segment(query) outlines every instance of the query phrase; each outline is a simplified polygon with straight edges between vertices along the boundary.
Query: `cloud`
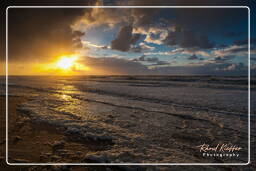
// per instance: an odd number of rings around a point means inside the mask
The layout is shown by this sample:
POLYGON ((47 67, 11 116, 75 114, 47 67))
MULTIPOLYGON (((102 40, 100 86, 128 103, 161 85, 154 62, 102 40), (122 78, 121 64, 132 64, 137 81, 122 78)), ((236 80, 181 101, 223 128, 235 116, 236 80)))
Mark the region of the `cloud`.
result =
POLYGON ((222 70, 227 71, 242 70, 246 69, 248 67, 245 67, 243 63, 234 63, 224 68, 222 68, 222 70))
POLYGON ((157 52, 146 52, 143 54, 148 55, 171 55, 174 53, 171 51, 159 51, 157 52))
POLYGON ((166 61, 162 61, 160 60, 156 57, 146 57, 146 55, 142 55, 141 57, 133 59, 132 61, 137 62, 146 62, 148 63, 147 66, 156 66, 165 65, 169 65, 170 63, 166 61))
POLYGON ((210 54, 208 52, 200 50, 192 49, 185 49, 181 48, 177 50, 174 52, 178 53, 192 55, 198 55, 206 57, 210 57, 210 54))
MULTIPOLYGON (((175 20, 165 19, 158 14, 170 15, 170 10, 151 8, 153 9, 137 8, 135 9, 92 9, 91 13, 87 13, 79 20, 74 28, 78 29, 85 30, 89 27, 93 27, 101 25, 107 25, 110 27, 112 27, 119 24, 124 25, 133 25, 133 33, 137 33, 146 35, 144 42, 159 44, 158 45, 162 44, 165 39, 169 36, 168 39, 172 38, 168 32, 172 34, 175 27, 179 27, 185 30, 191 30, 192 26, 196 23, 200 23, 200 21, 193 19, 194 23, 191 23, 191 25, 183 25, 187 22, 182 21, 182 22, 175 20)), ((194 35, 194 31, 185 31, 181 34, 185 34, 183 40, 180 45, 183 47, 192 47, 211 48, 213 45, 213 43, 209 41, 207 36, 199 35, 194 35)), ((184 14, 179 12, 179 10, 184 12, 184 10, 178 9, 180 10, 172 9, 171 15, 177 15, 177 17, 184 14)), ((116 50, 127 51, 128 47, 127 45, 120 48, 116 48, 116 50)), ((190 9, 186 9, 186 13, 189 13, 190 16, 194 16, 190 13, 190 9)), ((170 43, 171 41, 167 41, 170 43)), ((178 42, 175 44, 179 44, 178 42)), ((128 30, 125 31, 128 32, 128 30)))
POLYGON ((151 63, 159 62, 159 59, 155 57, 150 57, 146 58, 148 62, 153 62, 151 63))
POLYGON ((81 42, 84 48, 90 47, 102 49, 109 49, 109 47, 95 44, 91 42, 83 40, 81 40, 81 42))
POLYGON ((248 71, 246 66, 240 63, 241 64, 227 64, 229 63, 223 64, 210 63, 208 64, 201 65, 181 66, 171 66, 159 67, 155 67, 151 69, 151 72, 156 74, 156 73, 160 75, 170 74, 171 75, 226 75, 224 76, 229 75, 233 76, 236 75, 247 75, 248 71))
POLYGON ((153 50, 156 48, 152 46, 150 46, 148 45, 142 42, 139 44, 141 49, 144 50, 153 50))
MULTIPOLYGON (((201 50, 191 49, 181 48, 178 48, 174 49, 170 51, 166 51, 152 52, 146 52, 143 54, 148 55, 167 55, 165 56, 179 55, 183 54, 188 55, 192 55, 190 56, 194 55, 198 56, 199 55, 205 57, 209 57, 212 55, 208 52, 206 52, 201 50)), ((203 58, 197 58, 200 60, 203 58)))
POLYGON ((72 28, 75 30, 81 30, 85 31, 91 28, 96 27, 103 25, 104 25, 109 28, 113 28, 116 24, 121 23, 128 25, 132 24, 134 19, 133 18, 131 15, 131 9, 123 9, 113 8, 109 9, 103 8, 94 8, 90 9, 90 12, 84 13, 84 15, 78 20, 72 24, 72 28))
POLYGON ((155 49, 155 47, 151 46, 148 45, 143 42, 142 41, 139 45, 133 46, 129 49, 133 52, 141 52, 150 51, 155 49))
POLYGON ((145 28, 141 27, 137 28, 135 28, 134 32, 141 34, 147 35, 146 36, 144 40, 144 41, 148 43, 152 43, 160 45, 163 44, 163 40, 166 39, 166 38, 168 34, 168 28, 162 28, 152 27, 152 25, 149 29, 148 27, 146 31, 145 28))
MULTIPOLYGON (((175 9, 169 10, 165 9, 161 10, 157 9, 137 9, 131 10, 135 29, 145 33, 146 36, 145 41, 150 43, 161 44, 163 42, 157 33, 153 33, 151 30, 157 29, 156 30, 164 28, 166 31, 170 28, 177 27, 181 28, 183 31, 179 37, 175 32, 171 31, 167 40, 166 41, 171 45, 178 45, 185 48, 193 48, 210 49, 216 45, 211 41, 207 35, 215 34, 221 36, 231 36, 238 35, 239 32, 231 31, 227 28, 233 28, 241 24, 240 21, 247 20, 248 16, 247 9, 220 9, 208 8, 204 9, 182 8, 180 9, 175 9), (159 14, 170 17, 156 19, 156 16, 160 16, 159 14), (204 33, 201 36, 200 32, 204 33), (220 31, 221 26, 223 29, 220 31), (234 22, 234 16, 236 19, 234 22)), ((204 4, 209 5, 220 5, 227 4, 232 5, 236 4, 237 5, 243 3, 241 2, 233 2, 226 0, 222 1, 208 2, 202 0, 184 1, 186 0, 172 1, 168 1, 168 2, 160 0, 159 1, 151 0, 146 1, 144 0, 139 0, 137 1, 121 2, 120 5, 157 5, 161 4, 168 5, 175 5, 179 4, 184 5, 194 5, 198 4, 200 5, 204 4)), ((247 5, 252 5, 252 3, 243 2, 249 4, 247 5)))
POLYGON ((135 60, 136 61, 145 61, 145 55, 142 55, 142 56, 135 60))
MULTIPOLYGON (((113 57, 101 57, 97 58, 89 57, 83 57, 79 62, 93 69, 91 74, 135 74, 146 74, 149 72, 148 71, 147 67, 137 62, 121 58, 113 57)), ((86 71, 85 74, 89 72, 87 71, 86 71)))
POLYGON ((138 40, 139 40, 140 36, 139 34, 132 34, 133 27, 129 25, 130 26, 123 26, 120 30, 117 36, 111 43, 111 48, 116 50, 123 51, 125 52, 130 50, 131 45, 135 44, 138 40))
POLYGON ((147 62, 154 63, 159 62, 159 59, 155 57, 147 57, 147 59, 145 55, 142 55, 141 57, 133 59, 133 61, 142 62, 147 62))
MULTIPOLYGON (((79 16, 81 11, 85 11, 81 9, 70 10, 56 9, 52 10, 44 9, 46 10, 38 9, 37 8, 38 12, 34 13, 36 9, 34 10, 25 9, 14 12, 14 9, 8 9, 9 12, 12 16, 9 21, 9 23, 16 23, 13 24, 20 33, 14 35, 21 35, 16 39, 22 39, 14 42, 17 43, 16 47, 19 47, 19 52, 23 52, 22 49, 18 43, 24 44, 24 51, 28 50, 32 51, 25 54, 15 53, 19 56, 13 56, 9 58, 10 60, 18 58, 20 60, 24 60, 28 59, 28 56, 34 56, 34 54, 41 54, 36 52, 35 47, 31 48, 34 42, 29 42, 31 39, 31 37, 36 38, 37 36, 34 32, 38 32, 40 38, 42 38, 50 40, 46 35, 46 32, 50 33, 52 28, 58 28, 60 24, 64 22, 68 23, 69 21, 74 20, 72 18, 78 14, 79 16), (34 29, 29 27, 30 25, 34 25, 34 29), (56 19, 55 26, 52 21, 56 19), (12 15, 13 11, 15 14, 15 16, 12 15), (38 18, 37 14, 41 14, 38 18), (48 27, 48 30, 44 29, 48 27), (40 33, 42 36, 40 37, 40 33)), ((1 4, 1 8, 0 19, 0 60, 3 60, 5 55, 5 20, 6 16, 4 12, 8 6, 64 6, 70 5, 74 6, 75 5, 80 6, 95 5, 96 1, 74 0, 76 1, 64 0, 56 0, 54 1, 50 0, 36 1, 13 0, 7 1, 1 4)), ((36 60, 40 60, 39 56, 35 56, 36 60)), ((8 51, 13 54, 11 50, 8 51)), ((12 31, 15 29, 11 29, 12 31)), ((48 42, 51 43, 51 41, 48 42)))
POLYGON ((71 29, 70 25, 80 17, 87 10, 81 9, 65 9, 57 8, 59 9, 36 8, 37 9, 29 8, 12 8, 8 10, 9 21, 8 30, 9 35, 8 40, 9 46, 9 61, 22 61, 26 60, 35 61, 39 61, 51 58, 64 53, 74 53, 74 51, 82 46, 80 37, 84 35, 84 33, 80 31, 75 31, 71 29))
POLYGON ((224 62, 232 59, 236 57, 233 55, 227 55, 225 56, 220 56, 213 58, 215 59, 211 61, 220 62, 224 62))
POLYGON ((169 51, 165 51, 151 52, 147 52, 143 54, 148 55, 165 55, 169 56, 170 55, 185 54, 190 54, 190 55, 194 53, 191 51, 185 50, 187 49, 180 48, 176 48, 174 49, 169 51))
POLYGON ((80 31, 74 31, 72 32, 73 40, 72 38, 73 47, 76 48, 82 48, 83 47, 83 43, 82 42, 81 37, 85 35, 86 34, 80 31))
MULTIPOLYGON (((235 45, 239 45, 237 46, 242 45, 248 45, 248 39, 243 39, 241 40, 236 40, 232 43, 235 45)), ((251 44, 256 44, 256 38, 251 38, 250 41, 251 44)))
POLYGON ((224 48, 221 48, 213 50, 212 53, 213 54, 216 56, 220 56, 220 57, 232 55, 241 56, 247 55, 248 53, 248 46, 246 45, 231 45, 224 48))
POLYGON ((192 55, 189 57, 188 56, 188 60, 195 60, 199 58, 194 54, 192 55))
MULTIPOLYGON (((204 75, 246 75, 248 71, 246 66, 241 63, 209 63, 198 65, 173 66, 169 66, 170 63, 153 59, 153 61, 159 61, 156 63, 154 63, 147 66, 143 65, 139 62, 125 59, 121 58, 111 57, 106 58, 104 57, 97 58, 89 57, 84 57, 78 62, 90 67, 92 70, 92 72, 88 71, 81 71, 81 74, 106 74, 108 75, 113 74, 130 75, 128 74, 135 75, 180 75, 178 74, 185 75, 197 74, 204 75)), ((139 60, 145 61, 148 59, 144 57, 146 56, 141 56, 139 60)))
POLYGON ((152 68, 152 66, 154 67, 165 66, 163 65, 169 66, 170 64, 170 62, 164 61, 158 61, 154 64, 149 65, 150 68, 152 68))
MULTIPOLYGON (((215 34, 212 31, 222 25, 235 26, 239 21, 233 21, 233 16, 237 16, 239 19, 243 18, 243 19, 247 18, 247 13, 246 9, 174 9, 170 10, 164 9, 143 9, 137 8, 135 9, 92 9, 91 12, 87 13, 77 22, 74 28, 83 30, 83 28, 93 27, 101 25, 106 25, 111 28, 122 25, 122 27, 116 39, 112 41, 111 45, 112 49, 119 50, 125 52, 130 51, 132 43, 131 40, 131 35, 138 33, 138 38, 140 34, 145 36, 144 42, 157 44, 160 45, 164 43, 170 46, 192 49, 210 49, 216 46, 209 38, 206 34, 215 34), (122 44, 119 43, 122 41, 126 32, 128 40, 122 44), (128 29, 128 25, 133 27, 132 32, 128 29), (199 33, 203 30, 204 34, 199 33), (227 13, 232 15, 226 15, 227 13), (171 16, 169 17, 163 17, 165 16, 171 16)), ((149 5, 163 3, 163 1, 156 2, 150 0, 148 1, 130 1, 133 5, 145 3, 149 5)), ((189 2, 180 1, 178 2, 165 2, 165 4, 185 4, 189 2)), ((135 52, 140 52, 141 48, 137 46, 133 46, 132 49, 135 52)), ((234 35, 235 32, 224 30, 222 32, 226 31, 226 35, 234 35)), ((127 5, 128 2, 112 2, 115 4, 127 5)), ((202 1, 193 1, 191 4, 206 3, 202 1)), ((221 3, 231 3, 225 1, 221 3)), ((209 4, 219 4, 217 3, 208 3, 209 4)))
POLYGON ((204 51, 197 51, 193 53, 195 53, 195 54, 207 57, 211 56, 208 54, 210 53, 208 53, 204 51))
MULTIPOLYGON (((229 60, 238 55, 246 55, 246 50, 247 39, 234 41, 232 45, 227 45, 221 48, 216 46, 211 40, 211 35, 222 36, 225 31, 227 36, 234 37, 234 32, 229 30, 236 27, 225 27, 228 26, 238 26, 234 23, 239 23, 242 19, 247 19, 247 9, 156 9, 107 9, 95 8, 93 9, 44 9, 30 10, 12 13, 12 8, 10 11, 10 19, 12 27, 10 27, 10 41, 9 52, 10 60, 18 60, 22 61, 25 59, 39 61, 59 53, 70 53, 75 51, 84 45, 89 47, 98 48, 113 49, 125 52, 141 52, 147 55, 175 55, 179 58, 178 54, 185 54, 191 57, 194 55, 200 60, 201 56, 212 58, 212 60, 205 59, 202 63, 210 62, 219 64, 229 60), (85 37, 86 29, 106 24, 106 28, 113 28, 111 29, 121 28, 115 39, 112 41, 111 45, 103 46, 84 41, 81 41, 81 37, 85 37), (176 49, 167 51, 163 48, 155 49, 160 51, 151 51, 163 44, 168 45, 176 49), (224 28, 217 34, 213 31, 217 28, 224 28), (232 18, 236 18, 235 22, 232 18)), ((170 63, 160 60, 160 58, 144 56, 144 62, 153 65, 164 65, 170 63)), ((151 5, 164 3, 165 5, 173 2, 165 2, 161 0, 153 2, 152 0, 144 1, 132 1, 133 4, 151 5)), ((185 4, 207 3, 202 1, 187 1, 181 0, 174 3, 185 4)), ((252 46, 251 53, 256 53, 252 46)), ((251 43, 255 43, 255 39, 251 39, 251 43)), ((218 2, 206 2, 212 4, 214 4, 218 2)), ((139 64, 139 62, 133 61, 132 62, 139 64)), ((143 61, 141 58, 137 61, 143 61)), ((143 71, 150 72, 147 69, 143 71)))
POLYGON ((208 38, 205 36, 195 34, 193 31, 184 30, 178 27, 174 30, 176 31, 170 31, 168 34, 168 35, 164 41, 167 45, 173 46, 178 45, 179 47, 186 48, 192 48, 205 49, 209 49, 214 47, 214 43, 210 42, 208 38))

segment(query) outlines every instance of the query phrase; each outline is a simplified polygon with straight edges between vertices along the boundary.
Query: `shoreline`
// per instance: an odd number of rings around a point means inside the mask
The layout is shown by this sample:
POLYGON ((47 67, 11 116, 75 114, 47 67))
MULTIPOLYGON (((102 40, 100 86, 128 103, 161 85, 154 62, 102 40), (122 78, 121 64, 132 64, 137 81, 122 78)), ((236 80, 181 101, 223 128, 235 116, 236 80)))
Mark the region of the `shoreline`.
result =
MULTIPOLYGON (((19 163, 28 162, 32 163, 61 162, 76 162, 84 158, 84 157, 88 152, 92 152, 93 144, 91 147, 88 145, 70 138, 65 135, 59 130, 55 126, 45 123, 33 123, 27 118, 17 111, 17 106, 27 101, 27 99, 23 97, 9 97, 9 135, 8 139, 9 143, 9 163, 19 163)), ((1 125, 0 162, 0 170, 20 170, 21 168, 26 170, 35 168, 36 169, 44 169, 48 170, 57 169, 61 170, 65 168, 67 169, 70 167, 58 166, 10 166, 6 164, 5 157, 5 97, 0 97, 0 111, 1 115, 0 120, 1 125)), ((86 166, 76 166, 74 170, 91 170, 86 166)), ((100 169, 104 168, 101 165, 99 168, 100 169)), ((98 148, 94 147, 94 151, 98 148)))
MULTIPOLYGON (((26 115, 22 115, 17 108, 17 107, 28 100, 25 97, 18 96, 14 97, 9 97, 9 162, 42 162, 40 163, 49 162, 94 162, 101 162, 100 159, 95 158, 91 158, 91 161, 87 160, 84 160, 87 154, 95 151, 99 151, 101 147, 98 142, 88 141, 82 141, 77 139, 73 136, 69 136, 63 133, 65 132, 52 125, 41 122, 42 123, 36 122, 36 123, 28 119, 26 115)), ((0 109, 2 114, 1 117, 1 138, 4 139, 5 133, 5 97, 0 97, 1 109, 0 109)), ((108 168, 111 168, 115 170, 122 170, 122 168, 112 166, 108 167, 102 166, 94 166, 92 170, 100 170, 108 168)), ((1 163, 5 163, 5 143, 1 144, 1 163)), ((72 170, 83 170, 87 169, 91 170, 92 166, 71 166, 72 170)), ((55 166, 32 166, 38 168, 50 168, 51 171, 55 166)), ((222 167, 217 166, 215 167, 223 170, 232 168, 232 166, 228 166, 222 167)), ((7 169, 9 166, 5 167, 1 164, 1 168, 7 169)), ((144 167, 137 166, 135 167, 143 170, 144 167)), ((59 169, 62 170, 65 166, 60 166, 59 169)), ((24 166, 24 168, 32 168, 29 166, 24 166)), ((179 168, 181 166, 173 166, 179 168)), ((207 165, 205 167, 210 169, 207 165)), ((17 168, 21 168, 18 165, 17 168)))
MULTIPOLYGON (((12 97, 8 99, 10 104, 9 112, 10 116, 9 117, 9 162, 27 162, 31 163, 46 162, 77 162, 82 159, 90 152, 98 151, 105 146, 101 144, 97 144, 93 142, 80 140, 75 137, 75 135, 65 135, 63 131, 54 126, 44 122, 39 122, 33 123, 33 120, 29 120, 26 116, 22 115, 19 111, 16 110, 18 105, 26 101, 25 97, 12 97)), ((0 98, 1 106, 3 103, 4 98, 0 98)), ((1 108, 1 113, 3 113, 3 108, 1 108)), ((1 118, 1 123, 3 123, 3 118, 1 118)), ((1 135, 6 135, 2 133, 1 135)))

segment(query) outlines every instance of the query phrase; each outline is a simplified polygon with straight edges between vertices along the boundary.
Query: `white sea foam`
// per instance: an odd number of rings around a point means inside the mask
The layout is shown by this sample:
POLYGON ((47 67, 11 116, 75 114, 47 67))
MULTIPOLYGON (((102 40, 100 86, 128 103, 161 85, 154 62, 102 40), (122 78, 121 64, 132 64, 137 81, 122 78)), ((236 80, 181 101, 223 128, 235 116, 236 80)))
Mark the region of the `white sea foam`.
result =
MULTIPOLYGON (((35 122, 45 122, 54 125, 62 130, 68 136, 86 141, 91 141, 97 143, 104 143, 110 146, 104 150, 98 151, 92 154, 88 154, 87 160, 106 160, 110 162, 193 162, 203 161, 207 162, 209 159, 200 157, 197 146, 203 143, 231 142, 247 149, 247 93, 243 79, 237 78, 242 83, 236 86, 232 83, 239 82, 233 78, 222 79, 212 82, 208 77, 194 78, 152 77, 60 77, 54 78, 42 77, 33 77, 20 78, 10 78, 11 84, 9 88, 10 93, 29 97, 28 101, 20 106, 19 110, 23 115, 28 117, 35 122), (228 90, 227 87, 233 87, 228 90)), ((246 161, 247 156, 245 150, 241 158, 233 160, 246 161)), ((255 94, 255 90, 251 93, 255 94)))

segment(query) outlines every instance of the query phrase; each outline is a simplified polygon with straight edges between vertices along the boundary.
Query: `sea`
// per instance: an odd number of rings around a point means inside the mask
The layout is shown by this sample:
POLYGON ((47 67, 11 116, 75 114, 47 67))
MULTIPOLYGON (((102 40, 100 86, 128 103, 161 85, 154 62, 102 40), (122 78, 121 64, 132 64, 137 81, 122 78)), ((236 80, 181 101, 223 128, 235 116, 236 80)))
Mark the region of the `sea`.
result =
MULTIPOLYGON (((248 144, 250 140, 255 142, 255 136, 248 137, 249 126, 256 127, 248 122, 250 118, 251 123, 255 122, 255 115, 256 111, 252 104, 256 104, 255 91, 256 80, 251 78, 250 93, 249 93, 247 77, 195 76, 170 76, 160 75, 156 76, 135 75, 109 76, 8 76, 8 99, 14 97, 26 97, 26 101, 18 106, 17 110, 23 116, 29 118, 33 123, 41 122, 50 124, 61 130, 66 135, 77 139, 91 141, 96 144, 103 144, 107 147, 90 154, 102 159, 102 162, 125 163, 243 163, 248 162, 248 144), (215 147, 223 145, 241 147, 238 151, 201 150, 202 144, 211 147, 215 147), (239 156, 229 156, 233 153, 239 156), (251 107, 249 111, 249 102, 251 107)), ((6 91, 5 77, 1 77, 1 84, 0 95, 5 97, 6 91)), ((255 128, 250 133, 255 135, 255 128)))

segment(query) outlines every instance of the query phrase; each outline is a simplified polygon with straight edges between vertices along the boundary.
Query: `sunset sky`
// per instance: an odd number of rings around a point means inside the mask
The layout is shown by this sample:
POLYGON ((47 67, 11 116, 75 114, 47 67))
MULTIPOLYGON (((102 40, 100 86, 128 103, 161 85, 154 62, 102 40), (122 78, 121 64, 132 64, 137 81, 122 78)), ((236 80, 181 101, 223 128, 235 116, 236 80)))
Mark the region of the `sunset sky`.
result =
MULTIPOLYGON (((73 75, 104 74, 172 74, 176 75, 183 74, 206 74, 229 75, 243 75, 247 73, 248 61, 248 8, 242 8, 227 9, 221 8, 192 9, 184 8, 153 8, 147 9, 139 8, 119 8, 111 9, 103 8, 71 9, 43 8, 39 9, 27 8, 11 8, 8 10, 9 52, 9 74, 14 75, 38 75, 61 74, 73 75), (59 66, 69 60, 73 63, 64 67, 59 66)), ((256 69, 256 46, 255 29, 252 29, 251 46, 251 57, 252 69, 256 69)), ((100 2, 95 5, 102 5, 100 2)), ((1 64, 5 61, 1 59, 1 64)))

